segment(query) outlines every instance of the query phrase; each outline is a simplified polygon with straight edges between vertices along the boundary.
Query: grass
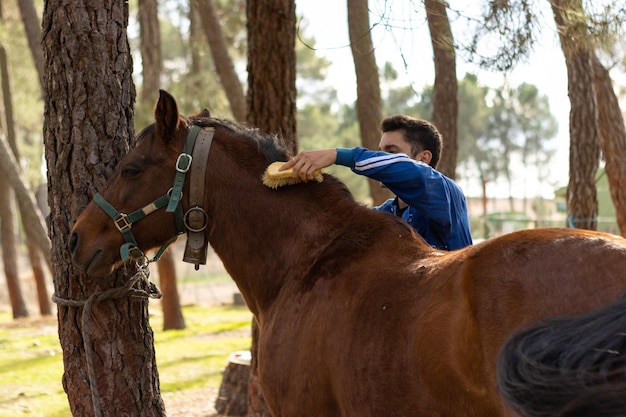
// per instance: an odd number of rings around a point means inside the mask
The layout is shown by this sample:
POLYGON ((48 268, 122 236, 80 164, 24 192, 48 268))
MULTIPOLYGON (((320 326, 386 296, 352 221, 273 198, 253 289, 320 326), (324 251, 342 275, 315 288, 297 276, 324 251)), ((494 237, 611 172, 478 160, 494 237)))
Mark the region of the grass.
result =
MULTIPOLYGON (((249 334, 251 323, 251 313, 244 307, 212 307, 190 306, 182 308, 187 329, 163 331, 160 308, 151 305, 151 325, 154 330, 156 358, 159 374, 161 390, 164 396, 171 392, 184 394, 185 390, 207 387, 219 387, 223 372, 228 362, 227 358, 233 351, 249 349, 251 341, 249 334)), ((67 397, 62 387, 63 364, 62 353, 58 339, 56 318, 33 320, 13 320, 9 313, 0 313, 0 417, 27 416, 63 417, 70 415, 67 397)))

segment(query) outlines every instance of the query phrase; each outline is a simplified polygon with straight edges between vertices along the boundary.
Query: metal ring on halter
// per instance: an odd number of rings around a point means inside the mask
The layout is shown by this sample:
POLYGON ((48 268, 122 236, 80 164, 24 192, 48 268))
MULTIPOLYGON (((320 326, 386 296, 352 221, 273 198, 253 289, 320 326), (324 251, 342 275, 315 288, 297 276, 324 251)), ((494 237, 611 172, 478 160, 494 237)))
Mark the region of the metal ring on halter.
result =
MULTIPOLYGON (((208 216, 204 210, 200 206, 196 206, 189 209, 185 214, 183 218, 183 222, 185 226, 189 231, 194 232, 200 232, 206 229, 208 222, 208 216), (189 225, 189 215, 196 212, 200 212, 203 215, 201 227, 193 227, 189 225)), ((195 219, 193 219, 195 224, 195 219)))
POLYGON ((147 268, 150 262, 148 258, 144 255, 142 253, 142 256, 138 258, 135 259, 135 263, 136 267, 142 270, 148 269, 147 268))

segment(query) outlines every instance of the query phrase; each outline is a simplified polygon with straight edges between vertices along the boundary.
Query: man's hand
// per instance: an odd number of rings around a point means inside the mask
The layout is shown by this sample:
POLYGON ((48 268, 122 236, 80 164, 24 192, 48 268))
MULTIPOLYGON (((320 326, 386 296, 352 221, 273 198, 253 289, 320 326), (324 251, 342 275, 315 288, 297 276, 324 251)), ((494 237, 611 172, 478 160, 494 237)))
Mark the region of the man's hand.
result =
POLYGON ((337 152, 335 148, 330 149, 303 151, 284 164, 279 170, 282 171, 293 167, 292 177, 299 178, 305 181, 312 180, 314 172, 332 165, 336 163, 337 152))

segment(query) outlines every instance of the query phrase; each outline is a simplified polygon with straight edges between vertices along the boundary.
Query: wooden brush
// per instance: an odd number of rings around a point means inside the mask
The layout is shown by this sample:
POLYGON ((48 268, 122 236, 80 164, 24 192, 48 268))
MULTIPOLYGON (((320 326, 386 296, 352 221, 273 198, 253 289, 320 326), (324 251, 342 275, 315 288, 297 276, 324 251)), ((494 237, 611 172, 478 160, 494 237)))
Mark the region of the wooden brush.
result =
MULTIPOLYGON (((286 185, 291 185, 303 182, 302 178, 295 178, 291 176, 293 171, 291 168, 280 172, 279 169, 285 162, 274 162, 268 166, 262 177, 262 181, 264 185, 270 188, 276 189, 279 187, 286 185)), ((315 177, 312 179, 318 182, 323 182, 323 175, 321 170, 316 170, 313 176, 315 177)))

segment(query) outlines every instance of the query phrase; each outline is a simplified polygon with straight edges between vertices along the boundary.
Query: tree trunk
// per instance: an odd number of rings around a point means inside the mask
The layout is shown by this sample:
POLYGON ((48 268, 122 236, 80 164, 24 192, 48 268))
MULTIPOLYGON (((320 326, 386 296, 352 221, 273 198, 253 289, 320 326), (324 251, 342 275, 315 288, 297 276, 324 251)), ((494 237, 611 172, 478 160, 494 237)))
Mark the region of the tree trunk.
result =
POLYGON ((52 315, 52 310, 49 293, 47 288, 41 254, 36 246, 32 243, 31 239, 27 239, 27 249, 29 258, 31 265, 36 287, 39 310, 41 315, 52 315))
POLYGON ((594 54, 593 59, 594 84, 598 109, 599 142, 605 162, 605 167, 612 199, 615 209, 617 222, 621 235, 626 237, 626 163, 626 133, 624 121, 620 108, 618 99, 615 94, 609 72, 594 54))
MULTIPOLYGON (((378 71, 370 32, 368 0, 347 0, 348 12, 348 23, 351 48, 356 75, 357 91, 356 107, 362 145, 369 149, 378 149, 381 134, 380 125, 383 117, 382 112, 382 104, 378 71)), ((376 206, 392 196, 388 189, 381 187, 380 182, 368 179, 370 194, 376 206)))
MULTIPOLYGON (((296 25, 295 4, 294 0, 277 0, 270 2, 262 0, 248 0, 246 5, 248 40, 248 122, 265 132, 277 134, 283 137, 292 153, 297 153, 296 130, 296 66, 295 43, 296 25)), ((252 328, 251 368, 249 386, 250 403, 248 409, 248 416, 270 416, 258 382, 258 365, 257 360, 258 328, 255 320, 252 328)))
MULTIPOLYGON (((19 164, 20 158, 18 148, 13 113, 14 115, 11 84, 9 74, 5 49, 0 44, 0 71, 2 75, 2 87, 6 130, 7 134, 7 141, 12 155, 14 156, 16 164, 13 166, 17 172, 21 171, 19 164)), ((51 314, 51 308, 49 298, 41 265, 40 253, 34 242, 37 240, 37 234, 33 229, 32 225, 28 224, 23 224, 26 235, 25 239, 36 285, 37 294, 39 302, 40 312, 43 315, 51 314)), ((41 244, 47 246, 41 249, 46 251, 42 253, 48 262, 50 256, 48 239, 43 230, 42 218, 34 219, 38 213, 32 204, 35 200, 30 197, 22 196, 18 201, 19 205, 19 209, 22 214, 23 219, 27 219, 32 218, 35 225, 38 224, 42 226, 39 229, 41 244)), ((28 5, 24 5, 25 13, 35 12, 31 11, 28 5)), ((14 198, 16 193, 12 191, 9 194, 14 198)), ((11 208, 15 216, 15 207, 13 204, 11 208)), ((17 285, 19 291, 19 280, 13 285, 17 285)), ((15 253, 18 257, 19 250, 15 249, 15 253)), ((6 179, 3 179, 4 184, 8 185, 6 179)), ((41 55, 41 47, 39 46, 38 50, 41 55)))
POLYGON ((43 91, 44 63, 43 53, 41 45, 41 30, 39 22, 40 22, 33 0, 17 0, 22 20, 33 60, 38 74, 41 91, 43 91))
POLYGON ((179 294, 177 286, 177 278, 174 258, 171 250, 166 250, 157 263, 159 278, 162 294, 161 305, 163 313, 163 330, 178 329, 185 329, 185 322, 181 307, 179 294))
MULTIPOLYGON (((138 4, 138 11, 140 30, 143 82, 141 98, 141 108, 145 110, 153 108, 159 92, 162 67, 162 59, 160 33, 156 0, 140 0, 138 4)), ((162 306, 164 322, 163 329, 184 329, 185 325, 178 295, 176 271, 174 258, 168 250, 157 263, 162 294, 162 306)))
POLYGON ((286 140, 291 151, 296 153, 296 94, 295 81, 296 77, 295 62, 295 7, 294 0, 278 0, 270 2, 259 0, 251 0, 246 3, 247 13, 248 47, 248 110, 247 121, 263 131, 281 136, 286 140))
POLYGON ((572 227, 595 230, 597 226, 598 207, 595 180, 599 159, 599 148, 596 98, 593 81, 593 53, 588 45, 586 24, 581 0, 551 0, 552 9, 559 34, 562 49, 565 57, 568 74, 568 92, 571 104, 569 129, 570 137, 569 183, 567 193, 568 224, 572 227))
POLYGON ((160 85, 160 81, 162 65, 160 30, 158 18, 157 0, 138 0, 138 18, 140 26, 140 46, 142 61, 142 69, 143 81, 140 99, 141 102, 148 103, 151 107, 156 102, 160 85))
POLYGON ((222 30, 215 5, 213 0, 194 0, 198 5, 203 28, 211 51, 216 70, 229 102, 231 110, 236 120, 242 121, 246 121, 246 101, 241 83, 236 73, 234 65, 228 52, 228 46, 222 30))
POLYGON ((153 333, 150 327, 147 298, 122 296, 102 299, 92 304, 84 304, 87 298, 93 296, 104 297, 111 294, 107 290, 118 290, 129 281, 126 267, 104 279, 94 280, 79 272, 73 267, 67 243, 73 221, 84 208, 97 189, 101 188, 128 148, 133 133, 133 105, 135 94, 132 78, 132 62, 126 32, 128 21, 128 3, 123 1, 93 2, 66 2, 59 0, 47 0, 44 8, 42 41, 45 59, 44 140, 48 174, 53 274, 58 313, 59 340, 63 351, 64 370, 63 383, 73 416, 164 416, 165 412, 160 393, 153 341, 153 333))
POLYGON ((442 0, 425 0, 425 4, 434 56, 435 72, 435 79, 433 89, 433 108, 432 121, 443 136, 443 150, 437 169, 450 178, 455 179, 456 164, 458 151, 458 85, 456 73, 456 61, 453 37, 447 15, 446 2, 442 0))
POLYGON ((13 317, 14 318, 28 317, 29 313, 21 289, 18 266, 17 262, 18 256, 18 240, 16 207, 14 200, 14 194, 4 177, 0 174, 0 245, 2 249, 2 257, 6 281, 13 317))

